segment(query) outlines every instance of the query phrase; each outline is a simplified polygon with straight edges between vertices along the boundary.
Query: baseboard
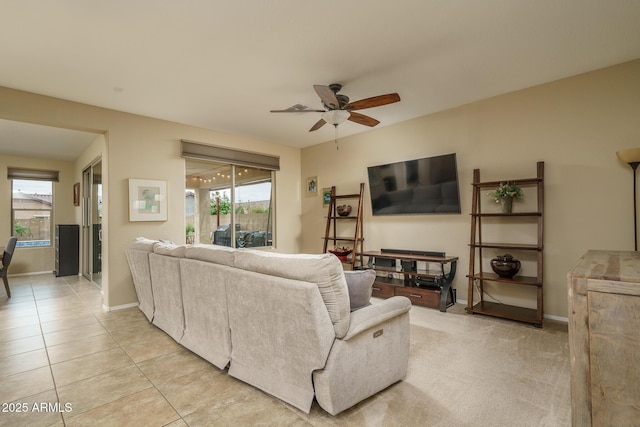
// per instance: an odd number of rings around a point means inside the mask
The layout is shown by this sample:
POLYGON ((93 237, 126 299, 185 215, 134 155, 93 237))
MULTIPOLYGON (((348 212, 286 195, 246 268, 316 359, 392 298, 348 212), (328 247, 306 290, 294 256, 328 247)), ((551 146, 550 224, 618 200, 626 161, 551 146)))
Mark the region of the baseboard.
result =
POLYGON ((568 323, 568 319, 567 317, 563 317, 551 315, 543 315, 544 318, 547 319, 561 322, 566 323, 568 323))
POLYGON ((23 273, 11 274, 8 275, 9 279, 11 277, 30 276, 35 275, 50 274, 52 273, 49 269, 48 271, 34 272, 23 273))
POLYGON ((139 306, 138 302, 134 303, 132 303, 110 307, 103 304, 102 307, 103 312, 107 312, 121 310, 139 306))
MULTIPOLYGON (((556 316, 547 314, 543 314, 543 318, 547 319, 561 322, 566 323, 568 323, 568 318, 564 317, 556 316)), ((458 299, 456 301, 457 304, 467 305, 467 301, 458 299)))

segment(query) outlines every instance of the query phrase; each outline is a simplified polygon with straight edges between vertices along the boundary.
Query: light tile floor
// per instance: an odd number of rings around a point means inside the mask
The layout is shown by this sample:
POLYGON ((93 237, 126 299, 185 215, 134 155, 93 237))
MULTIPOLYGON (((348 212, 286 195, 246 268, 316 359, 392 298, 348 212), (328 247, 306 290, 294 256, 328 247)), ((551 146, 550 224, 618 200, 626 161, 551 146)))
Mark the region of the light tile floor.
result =
MULTIPOLYGON (((180 346, 162 331, 151 324, 137 308, 104 313, 101 308, 101 290, 83 278, 36 275, 9 278, 13 298, 0 297, 0 422, 0 426, 91 426, 104 425, 113 426, 256 425, 312 425, 300 411, 237 380, 180 346)), ((320 420, 328 416, 318 408, 313 408, 320 420)))
POLYGON ((12 299, 0 298, 0 426, 243 426, 248 425, 285 426, 352 426, 475 425, 569 425, 567 325, 545 327, 544 331, 510 322, 462 314, 453 307, 448 314, 416 306, 412 310, 412 345, 408 378, 333 418, 314 403, 308 415, 232 377, 182 347, 149 322, 137 308, 104 313, 101 309, 101 292, 96 286, 79 277, 58 278, 48 275, 10 277, 12 299), (507 364, 495 360, 506 352, 511 352, 507 364), (515 363, 523 360, 525 370, 515 363), (485 359, 491 361, 478 366, 485 359))

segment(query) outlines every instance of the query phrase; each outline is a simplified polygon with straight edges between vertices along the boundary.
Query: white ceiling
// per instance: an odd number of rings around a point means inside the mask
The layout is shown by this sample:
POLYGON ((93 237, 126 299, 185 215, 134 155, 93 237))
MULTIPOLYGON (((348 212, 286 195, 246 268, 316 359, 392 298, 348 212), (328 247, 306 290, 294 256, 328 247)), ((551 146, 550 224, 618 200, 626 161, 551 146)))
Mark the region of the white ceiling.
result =
POLYGON ((44 157, 57 160, 74 161, 98 135, 93 133, 84 132, 19 122, 0 119, 0 154, 31 157, 44 157))
MULTIPOLYGON (((307 131, 320 117, 320 113, 272 114, 270 109, 284 109, 298 103, 317 109, 322 107, 312 85, 340 83, 351 101, 397 91, 403 100, 399 103, 360 111, 381 121, 380 127, 512 91, 640 58, 640 1, 636 0, 327 0, 319 2, 300 0, 109 0, 38 0, 22 1, 0 0, 0 85, 84 103, 262 139, 298 147, 304 147, 334 139, 331 125, 311 133, 307 131)), ((366 131, 370 128, 347 121, 338 128, 341 136, 366 131)), ((0 152, 8 148, 0 134, 0 152)))

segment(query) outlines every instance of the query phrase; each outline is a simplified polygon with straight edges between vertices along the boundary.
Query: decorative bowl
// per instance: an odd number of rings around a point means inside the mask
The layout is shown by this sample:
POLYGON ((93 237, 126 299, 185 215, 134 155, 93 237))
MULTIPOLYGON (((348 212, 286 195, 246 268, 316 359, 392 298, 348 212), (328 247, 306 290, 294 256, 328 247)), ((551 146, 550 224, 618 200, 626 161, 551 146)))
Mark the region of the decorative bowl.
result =
POLYGON ((351 213, 352 209, 353 208, 349 205, 339 205, 341 206, 337 206, 336 208, 338 215, 343 216, 347 216, 351 213))
POLYGON ((502 256, 497 256, 491 260, 490 264, 493 270, 499 277, 504 278, 511 278, 517 274, 521 266, 521 262, 513 257, 509 254, 506 254, 502 256))
POLYGON ((328 251, 338 257, 341 261, 347 261, 347 257, 351 254, 353 250, 349 248, 344 247, 342 248, 336 248, 328 251))

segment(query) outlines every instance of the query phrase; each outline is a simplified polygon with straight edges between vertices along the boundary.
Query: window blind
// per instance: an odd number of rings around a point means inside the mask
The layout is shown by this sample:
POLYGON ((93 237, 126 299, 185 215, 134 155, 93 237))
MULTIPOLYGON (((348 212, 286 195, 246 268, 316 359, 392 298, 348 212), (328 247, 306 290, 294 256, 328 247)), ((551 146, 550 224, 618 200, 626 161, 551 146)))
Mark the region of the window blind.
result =
POLYGON ((182 140, 182 157, 189 158, 208 160, 241 166, 254 167, 270 170, 280 170, 279 161, 279 157, 246 151, 236 150, 229 148, 203 144, 188 140, 182 140))
POLYGON ((8 167, 7 179, 13 179, 36 180, 59 182, 59 171, 45 170, 32 169, 22 168, 8 167))

